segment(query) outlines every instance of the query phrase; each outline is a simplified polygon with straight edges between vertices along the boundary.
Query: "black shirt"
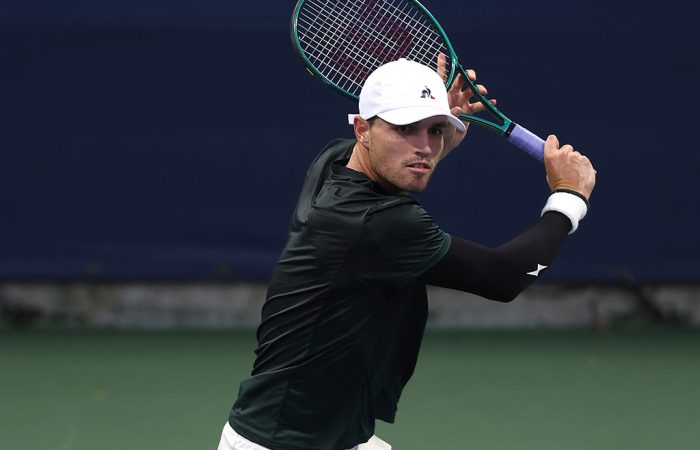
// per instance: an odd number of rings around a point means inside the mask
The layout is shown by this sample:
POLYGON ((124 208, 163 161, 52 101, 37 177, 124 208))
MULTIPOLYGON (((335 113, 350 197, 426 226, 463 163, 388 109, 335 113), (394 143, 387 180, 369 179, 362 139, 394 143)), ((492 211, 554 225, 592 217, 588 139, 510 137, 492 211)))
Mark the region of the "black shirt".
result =
POLYGON ((364 175, 345 167, 355 141, 338 140, 329 144, 314 161, 309 170, 293 216, 288 242, 273 273, 258 332, 257 356, 251 376, 243 382, 228 421, 237 432, 252 441, 275 450, 327 450, 346 449, 368 440, 373 433, 375 419, 393 422, 401 391, 413 373, 427 317, 426 283, 478 294, 492 300, 511 301, 549 266, 572 226, 568 218, 557 211, 546 212, 531 228, 498 247, 491 248, 444 233, 412 196, 389 195, 364 175))
POLYGON ((346 449, 368 440, 373 435, 375 419, 393 422, 401 391, 413 373, 427 317, 426 285, 419 277, 447 254, 452 238, 439 229, 414 197, 403 195, 389 195, 363 174, 344 167, 355 141, 339 140, 329 144, 314 161, 309 169, 291 224, 289 239, 272 276, 258 331, 257 356, 251 376, 242 382, 237 400, 231 412, 230 423, 239 434, 261 445, 277 450, 325 450, 346 449))

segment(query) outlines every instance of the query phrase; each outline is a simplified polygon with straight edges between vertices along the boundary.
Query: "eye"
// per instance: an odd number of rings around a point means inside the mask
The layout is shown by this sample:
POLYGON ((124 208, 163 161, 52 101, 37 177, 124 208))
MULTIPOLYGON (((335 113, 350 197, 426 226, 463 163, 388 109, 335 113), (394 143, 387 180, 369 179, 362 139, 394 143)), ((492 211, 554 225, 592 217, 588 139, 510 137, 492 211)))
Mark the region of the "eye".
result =
POLYGON ((395 128, 395 130, 402 134, 407 134, 411 132, 413 130, 412 129, 411 125, 397 125, 395 128))
POLYGON ((440 135, 444 134, 444 128, 442 127, 433 127, 429 129, 431 135, 440 135))

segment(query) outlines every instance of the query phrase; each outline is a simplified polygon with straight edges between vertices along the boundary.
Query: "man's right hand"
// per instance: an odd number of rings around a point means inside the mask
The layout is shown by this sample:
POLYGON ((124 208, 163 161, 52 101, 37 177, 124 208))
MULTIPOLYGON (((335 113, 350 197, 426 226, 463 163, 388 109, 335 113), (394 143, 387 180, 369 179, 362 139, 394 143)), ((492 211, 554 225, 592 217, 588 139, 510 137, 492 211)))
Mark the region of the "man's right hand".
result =
POLYGON ((545 142, 544 151, 544 162, 547 174, 547 181, 552 191, 560 189, 566 189, 575 191, 581 194, 588 200, 595 186, 596 178, 596 172, 593 168, 589 159, 577 151, 570 145, 560 146, 558 138, 554 135, 550 135, 545 142))

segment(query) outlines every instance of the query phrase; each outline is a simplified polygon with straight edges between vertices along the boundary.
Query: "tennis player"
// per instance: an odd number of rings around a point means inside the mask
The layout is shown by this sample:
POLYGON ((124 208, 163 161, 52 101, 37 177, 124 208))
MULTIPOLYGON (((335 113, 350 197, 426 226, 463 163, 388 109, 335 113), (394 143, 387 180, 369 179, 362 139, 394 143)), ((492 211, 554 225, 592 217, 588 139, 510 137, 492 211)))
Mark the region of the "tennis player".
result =
POLYGON ((552 193, 546 201, 541 216, 532 227, 500 247, 489 248, 443 232, 415 198, 406 193, 423 191, 440 160, 463 140, 468 126, 455 116, 460 112, 477 113, 481 106, 469 103, 470 91, 459 90, 466 80, 458 78, 448 92, 436 71, 415 62, 399 60, 381 66, 367 78, 360 95, 359 114, 352 118, 355 140, 334 140, 322 150, 309 167, 292 219, 288 241, 272 276, 257 335, 258 345, 252 375, 243 382, 222 434, 219 450, 238 449, 308 450, 389 449, 389 445, 373 436, 376 419, 393 423, 401 391, 413 373, 427 318, 426 284, 462 290, 501 302, 511 301, 549 266, 566 236, 574 232, 587 211, 587 202, 595 183, 595 172, 587 158, 568 145, 560 146, 556 137, 550 135, 545 144, 545 168, 552 193))

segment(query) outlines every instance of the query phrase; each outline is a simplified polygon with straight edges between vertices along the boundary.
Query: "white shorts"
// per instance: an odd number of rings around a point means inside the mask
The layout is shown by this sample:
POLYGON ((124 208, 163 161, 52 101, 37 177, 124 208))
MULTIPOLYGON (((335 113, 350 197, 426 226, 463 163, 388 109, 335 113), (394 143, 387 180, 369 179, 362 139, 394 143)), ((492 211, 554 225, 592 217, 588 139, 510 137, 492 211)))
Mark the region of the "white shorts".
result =
MULTIPOLYGON (((218 450, 271 450, 258 444, 257 444, 239 435, 227 422, 224 426, 218 448, 218 450)), ((391 446, 374 435, 368 442, 347 450, 391 450, 391 446)))
POLYGON ((239 435, 227 422, 224 427, 222 433, 219 445, 217 450, 270 450, 265 447, 258 445, 239 435))

